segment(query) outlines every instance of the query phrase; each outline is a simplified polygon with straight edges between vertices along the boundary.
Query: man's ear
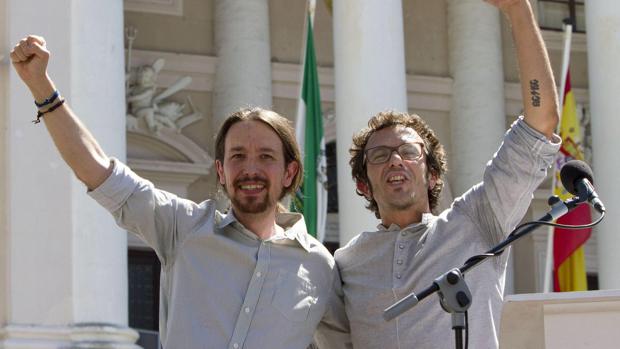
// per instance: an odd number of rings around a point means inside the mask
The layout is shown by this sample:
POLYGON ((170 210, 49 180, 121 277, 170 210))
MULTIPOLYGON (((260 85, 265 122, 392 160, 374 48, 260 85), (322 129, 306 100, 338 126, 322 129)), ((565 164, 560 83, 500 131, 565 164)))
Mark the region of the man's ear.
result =
POLYGON ((226 183, 224 173, 223 165, 220 160, 217 160, 215 161, 218 178, 219 183, 224 186, 226 183))
POLYGON ((428 182, 429 190, 432 190, 435 186, 437 183, 437 175, 433 174, 431 174, 429 179, 428 182))
POLYGON ((360 180, 356 180, 356 188, 358 193, 363 194, 368 200, 372 199, 372 193, 368 185, 364 182, 360 180))
POLYGON ((286 165, 285 171, 282 184, 284 188, 286 188, 290 187, 293 181, 299 170, 299 165, 297 161, 291 161, 290 163, 286 165))

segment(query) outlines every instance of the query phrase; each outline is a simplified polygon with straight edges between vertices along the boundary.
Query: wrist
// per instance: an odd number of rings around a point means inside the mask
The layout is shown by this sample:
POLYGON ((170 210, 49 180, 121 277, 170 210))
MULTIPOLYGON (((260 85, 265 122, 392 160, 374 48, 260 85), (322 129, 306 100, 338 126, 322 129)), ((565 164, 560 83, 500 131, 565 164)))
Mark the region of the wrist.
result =
POLYGON ((35 82, 29 84, 28 86, 36 102, 40 103, 44 101, 52 95, 56 89, 53 83, 50 78, 46 75, 42 80, 35 82))
POLYGON ((527 18, 533 15, 533 11, 529 2, 530 1, 518 1, 520 2, 513 3, 506 7, 501 10, 509 18, 510 22, 514 22, 520 20, 518 19, 527 18))

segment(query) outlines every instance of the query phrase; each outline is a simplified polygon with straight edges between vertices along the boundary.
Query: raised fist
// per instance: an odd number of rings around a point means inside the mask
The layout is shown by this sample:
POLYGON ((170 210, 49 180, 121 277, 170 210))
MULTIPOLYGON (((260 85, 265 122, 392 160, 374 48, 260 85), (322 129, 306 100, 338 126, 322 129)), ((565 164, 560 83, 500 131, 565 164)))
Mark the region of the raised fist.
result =
POLYGON ((50 54, 45 45, 45 40, 39 36, 30 35, 19 42, 10 52, 10 58, 15 69, 19 76, 28 85, 35 84, 47 79, 46 71, 50 54))

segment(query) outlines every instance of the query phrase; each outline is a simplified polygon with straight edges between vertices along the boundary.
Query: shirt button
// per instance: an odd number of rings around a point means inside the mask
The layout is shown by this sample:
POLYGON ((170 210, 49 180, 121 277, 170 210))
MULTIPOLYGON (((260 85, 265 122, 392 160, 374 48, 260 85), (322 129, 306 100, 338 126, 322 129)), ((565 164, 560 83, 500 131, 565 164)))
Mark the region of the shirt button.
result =
POLYGON ((399 247, 400 249, 404 249, 405 245, 404 247, 404 244, 400 244, 399 247))
POLYGON ((257 275, 255 276, 260 278, 262 275, 262 273, 261 272, 257 272, 256 274, 257 275))
POLYGON ((401 279, 401 274, 397 274, 396 277, 397 279, 401 279))
POLYGON ((402 263, 403 265, 403 260, 402 259, 398 259, 397 262, 397 264, 401 265, 402 263))
POLYGON ((233 346, 233 348, 237 349, 238 347, 239 349, 239 344, 238 343, 234 343, 233 346))
POLYGON ((402 236, 406 236, 406 232, 402 232, 401 234, 402 236))
POLYGON ((244 313, 250 313, 250 308, 249 307, 245 307, 244 311, 246 312, 244 313))

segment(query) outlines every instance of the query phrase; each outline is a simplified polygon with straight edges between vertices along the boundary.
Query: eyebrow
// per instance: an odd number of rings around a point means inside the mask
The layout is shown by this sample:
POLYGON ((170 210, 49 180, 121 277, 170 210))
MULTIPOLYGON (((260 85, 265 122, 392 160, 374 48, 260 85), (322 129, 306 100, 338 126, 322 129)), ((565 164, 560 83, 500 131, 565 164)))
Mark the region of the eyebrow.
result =
MULTIPOLYGON (((259 147, 259 152, 276 153, 276 150, 272 148, 268 147, 261 147, 260 149, 259 147)), ((232 152, 242 151, 246 151, 246 148, 243 146, 235 146, 231 148, 228 150, 232 152)))

